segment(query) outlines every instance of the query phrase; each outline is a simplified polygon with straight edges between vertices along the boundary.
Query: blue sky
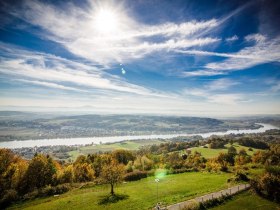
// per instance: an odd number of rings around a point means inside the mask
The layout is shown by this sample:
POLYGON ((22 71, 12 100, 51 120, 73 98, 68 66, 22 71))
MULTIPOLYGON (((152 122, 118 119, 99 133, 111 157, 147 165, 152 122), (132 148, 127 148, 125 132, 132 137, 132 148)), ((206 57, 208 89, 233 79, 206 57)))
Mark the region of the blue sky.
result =
POLYGON ((208 1, 204 0, 182 1, 143 0, 125 1, 57 1, 21 0, 23 1, 1 1, 0 34, 0 110, 52 111, 73 111, 93 113, 119 113, 209 116, 229 116, 263 114, 280 114, 280 14, 279 16, 280 4, 278 0, 228 1, 208 1))

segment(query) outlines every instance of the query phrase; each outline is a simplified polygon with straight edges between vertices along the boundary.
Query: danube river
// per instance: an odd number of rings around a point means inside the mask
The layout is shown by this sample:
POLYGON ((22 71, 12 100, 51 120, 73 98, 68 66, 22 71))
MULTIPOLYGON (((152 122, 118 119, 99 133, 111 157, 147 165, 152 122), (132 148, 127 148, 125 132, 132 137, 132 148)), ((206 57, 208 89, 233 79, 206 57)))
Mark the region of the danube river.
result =
POLYGON ((46 146, 69 145, 67 146, 74 145, 83 145, 95 143, 93 144, 99 144, 100 142, 104 143, 108 143, 117 142, 125 140, 154 139, 160 138, 161 139, 167 139, 175 137, 184 136, 189 136, 200 135, 204 138, 210 137, 212 135, 221 135, 236 134, 240 134, 261 133, 271 129, 279 129, 279 128, 269 124, 265 124, 257 123, 258 124, 264 126, 258 129, 240 130, 230 130, 222 132, 210 132, 206 133, 188 134, 185 133, 177 134, 151 135, 129 136, 123 136, 101 137, 94 137, 72 138, 65 138, 49 139, 27 140, 12 141, 0 142, 0 147, 9 148, 35 147, 46 146))

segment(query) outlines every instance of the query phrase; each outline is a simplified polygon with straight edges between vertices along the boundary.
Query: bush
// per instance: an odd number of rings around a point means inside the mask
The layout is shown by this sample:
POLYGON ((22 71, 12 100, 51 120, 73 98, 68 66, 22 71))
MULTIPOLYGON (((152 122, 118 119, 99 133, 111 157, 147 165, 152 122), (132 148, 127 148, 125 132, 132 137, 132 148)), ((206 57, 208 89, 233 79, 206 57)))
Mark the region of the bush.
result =
POLYGON ((249 179, 247 175, 243 172, 240 172, 240 171, 236 173, 235 176, 234 176, 226 181, 229 181, 227 182, 236 181, 234 182, 247 181, 245 182, 249 181, 249 179))
POLYGON ((4 208, 5 208, 11 204, 18 199, 18 195, 16 191, 11 189, 12 190, 7 190, 4 192, 4 196, 3 197, 0 201, 0 206, 4 208))
POLYGON ((264 197, 271 200, 278 202, 280 202, 280 177, 277 173, 276 171, 276 174, 274 174, 270 172, 266 172, 266 173, 257 178, 256 178, 253 180, 251 180, 251 185, 255 192, 264 197))
POLYGON ((135 181, 139 180, 143 178, 146 178, 147 176, 147 172, 145 171, 136 171, 128 173, 124 176, 124 180, 127 181, 135 181))
POLYGON ((219 198, 215 198, 210 200, 205 201, 201 203, 200 204, 199 209, 204 210, 205 208, 205 210, 212 207, 222 204, 226 201, 232 198, 232 196, 226 195, 228 196, 224 195, 223 196, 219 198))
POLYGON ((181 168, 183 169, 176 169, 170 170, 170 174, 176 174, 188 172, 192 172, 197 171, 197 168, 193 168, 187 169, 181 168))
POLYGON ((183 210, 199 210, 200 208, 200 204, 195 200, 190 200, 183 208, 183 210))
POLYGON ((60 184, 62 185, 52 186, 47 186, 39 191, 39 192, 38 196, 42 197, 46 196, 57 195, 55 194, 60 194, 64 193, 68 191, 72 188, 70 184, 60 184))

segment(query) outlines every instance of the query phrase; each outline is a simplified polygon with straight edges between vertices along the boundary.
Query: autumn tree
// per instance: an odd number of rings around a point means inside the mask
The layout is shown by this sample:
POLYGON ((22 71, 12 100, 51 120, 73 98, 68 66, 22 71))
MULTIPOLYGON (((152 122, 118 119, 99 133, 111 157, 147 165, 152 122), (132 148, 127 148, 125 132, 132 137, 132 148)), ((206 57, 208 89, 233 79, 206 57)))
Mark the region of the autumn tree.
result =
POLYGON ((134 161, 135 157, 131 151, 125 150, 115 150, 114 152, 113 150, 112 157, 114 158, 120 163, 124 164, 125 165, 130 161, 134 161))
POLYGON ((146 155, 142 155, 144 156, 138 156, 134 162, 134 166, 135 168, 143 171, 147 170, 151 170, 153 166, 153 161, 149 159, 146 155))
POLYGON ((111 188, 111 192, 110 190, 111 195, 114 195, 114 188, 116 184, 121 182, 123 180, 124 172, 125 174, 125 169, 124 165, 117 162, 116 160, 112 159, 109 163, 103 166, 101 175, 105 183, 106 183, 110 184, 111 188))
POLYGON ((73 169, 74 173, 75 181, 80 182, 84 182, 91 181, 93 180, 95 176, 94 175, 94 171, 90 162, 85 156, 81 155, 76 160, 73 165, 73 169))
POLYGON ((13 189, 18 190, 19 187, 23 179, 25 173, 27 169, 27 162, 20 157, 13 153, 11 150, 7 149, 0 149, 0 196, 1 198, 4 193, 5 195, 5 190, 13 189))
POLYGON ((36 188, 41 188, 47 185, 50 185, 54 184, 54 179, 56 175, 57 171, 56 163, 55 162, 50 156, 46 156, 42 154, 36 154, 30 162, 25 175, 24 181, 24 185, 25 191, 31 191, 35 189, 36 188))
POLYGON ((62 170, 62 172, 60 174, 59 178, 59 182, 62 183, 72 183, 74 180, 74 173, 73 166, 72 164, 67 166, 62 170))
POLYGON ((219 153, 219 154, 216 159, 216 161, 220 166, 220 170, 223 171, 227 171, 228 169, 228 155, 226 153, 222 153, 223 152, 219 153))

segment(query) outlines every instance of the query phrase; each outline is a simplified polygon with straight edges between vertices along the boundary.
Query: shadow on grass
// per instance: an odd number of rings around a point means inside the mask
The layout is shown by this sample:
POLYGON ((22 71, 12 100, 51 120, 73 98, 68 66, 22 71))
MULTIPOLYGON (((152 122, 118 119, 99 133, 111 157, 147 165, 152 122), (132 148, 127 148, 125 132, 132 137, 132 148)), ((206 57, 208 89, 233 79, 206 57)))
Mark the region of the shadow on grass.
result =
POLYGON ((100 197, 100 199, 98 203, 100 205, 104 205, 112 203, 115 203, 121 200, 129 199, 127 198, 130 196, 122 194, 117 194, 111 195, 112 194, 100 197))

